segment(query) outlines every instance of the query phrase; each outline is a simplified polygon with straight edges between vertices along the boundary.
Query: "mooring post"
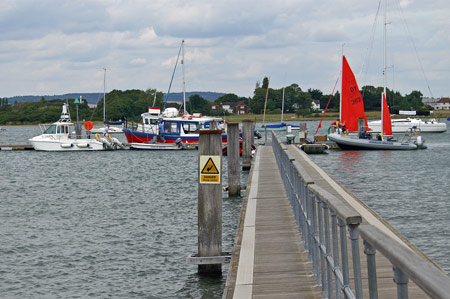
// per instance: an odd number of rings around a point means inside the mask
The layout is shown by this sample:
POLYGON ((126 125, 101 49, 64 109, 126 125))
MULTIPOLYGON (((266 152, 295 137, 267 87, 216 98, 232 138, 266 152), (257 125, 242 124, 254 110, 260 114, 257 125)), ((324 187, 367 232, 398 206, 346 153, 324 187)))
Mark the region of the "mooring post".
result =
POLYGON ((240 155, 239 132, 239 123, 236 122, 232 123, 228 123, 227 128, 227 150, 228 172, 228 191, 229 197, 236 197, 240 196, 240 155))
POLYGON ((242 169, 245 170, 249 170, 251 167, 251 148, 253 136, 253 125, 251 120, 243 120, 242 126, 243 148, 242 158, 243 160, 242 165, 242 169))
MULTIPOLYGON (((200 130, 199 145, 199 165, 198 196, 198 257, 217 257, 222 255, 222 180, 221 176, 222 170, 222 149, 221 130, 200 130)), ((198 274, 215 275, 221 275, 221 264, 198 264, 198 274)))

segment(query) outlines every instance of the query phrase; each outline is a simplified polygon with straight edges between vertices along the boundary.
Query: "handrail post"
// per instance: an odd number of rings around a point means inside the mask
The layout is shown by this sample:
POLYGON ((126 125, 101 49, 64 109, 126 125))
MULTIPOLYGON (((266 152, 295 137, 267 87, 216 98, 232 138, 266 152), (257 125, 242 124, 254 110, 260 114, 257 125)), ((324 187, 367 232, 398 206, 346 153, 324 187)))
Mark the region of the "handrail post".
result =
MULTIPOLYGON (((330 249, 331 249, 330 242, 330 234, 329 213, 329 209, 328 205, 325 203, 323 204, 324 212, 324 220, 325 240, 326 254, 327 258, 332 255, 331 254, 330 249)), ((327 262, 327 282, 328 294, 328 298, 332 298, 333 296, 332 281, 332 267, 329 262, 328 264, 327 262)))
POLYGON ((372 299, 377 299, 378 297, 377 283, 376 268, 376 260, 375 256, 376 252, 375 248, 369 243, 365 240, 364 241, 364 253, 366 254, 367 258, 368 283, 369 287, 369 298, 372 299))
POLYGON ((316 209, 318 201, 318 200, 316 195, 313 195, 311 210, 312 211, 311 216, 312 228, 311 232, 312 238, 315 241, 312 243, 313 249, 313 272, 316 276, 316 284, 318 285, 320 284, 319 265, 319 245, 318 238, 317 217, 316 209))
MULTIPOLYGON (((339 265, 339 253, 338 242, 337 221, 337 217, 336 213, 332 210, 331 211, 331 219, 332 233, 333 253, 334 269, 335 273, 340 270, 339 265)), ((335 293, 336 299, 340 299, 341 297, 341 293, 339 280, 336 277, 335 282, 335 293)))
POLYGON ((408 299, 408 277, 399 267, 393 266, 394 274, 394 281, 397 285, 397 298, 400 299, 408 299))
POLYGON ((341 252, 342 266, 343 280, 344 284, 342 287, 343 290, 345 295, 345 298, 348 298, 347 294, 344 290, 350 288, 349 283, 349 270, 348 261, 347 244, 346 229, 346 225, 344 221, 338 217, 338 221, 340 230, 341 252))
POLYGON ((359 240, 358 225, 356 224, 350 224, 348 225, 349 231, 349 233, 351 241, 352 253, 354 278, 356 297, 357 299, 363 298, 362 288, 361 269, 360 263, 359 244, 359 240))
POLYGON ((319 198, 318 204, 318 208, 317 210, 318 214, 319 236, 319 242, 320 264, 320 273, 322 289, 322 297, 326 299, 327 290, 327 286, 325 280, 325 262, 326 264, 325 258, 325 254, 322 249, 324 243, 323 222, 323 213, 322 209, 323 203, 319 198))

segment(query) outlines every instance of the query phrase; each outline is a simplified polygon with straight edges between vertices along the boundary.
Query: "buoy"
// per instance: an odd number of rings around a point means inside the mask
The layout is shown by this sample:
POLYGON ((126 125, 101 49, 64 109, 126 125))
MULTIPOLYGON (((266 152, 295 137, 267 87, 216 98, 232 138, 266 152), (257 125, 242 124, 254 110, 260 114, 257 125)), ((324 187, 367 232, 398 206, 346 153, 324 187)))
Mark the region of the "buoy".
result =
POLYGON ((86 121, 84 125, 85 129, 89 131, 90 130, 93 128, 93 123, 90 121, 86 121))

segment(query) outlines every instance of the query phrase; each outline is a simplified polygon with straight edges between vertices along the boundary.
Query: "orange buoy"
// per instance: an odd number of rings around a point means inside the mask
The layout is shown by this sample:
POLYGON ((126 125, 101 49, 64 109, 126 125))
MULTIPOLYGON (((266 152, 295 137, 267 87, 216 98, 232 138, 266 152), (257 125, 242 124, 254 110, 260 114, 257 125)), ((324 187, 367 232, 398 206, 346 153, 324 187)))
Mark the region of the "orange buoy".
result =
POLYGON ((93 128, 93 123, 90 121, 86 121, 84 125, 85 129, 89 131, 90 130, 93 128))

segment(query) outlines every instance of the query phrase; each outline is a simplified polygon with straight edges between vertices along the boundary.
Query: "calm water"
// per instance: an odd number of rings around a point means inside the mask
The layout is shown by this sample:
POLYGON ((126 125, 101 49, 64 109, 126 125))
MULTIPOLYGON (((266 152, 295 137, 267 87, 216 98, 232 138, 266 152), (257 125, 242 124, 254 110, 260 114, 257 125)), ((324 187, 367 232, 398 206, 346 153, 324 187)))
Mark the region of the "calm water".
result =
MULTIPOLYGON (((326 155, 316 155, 312 158, 325 169, 336 179, 385 219, 393 225, 410 240, 446 270, 450 273, 450 131, 438 134, 423 134, 429 149, 416 151, 348 151, 332 150, 326 155)), ((308 126, 313 134, 318 122, 309 122, 308 126)), ((446 124, 450 130, 450 123, 446 124)))
MULTIPOLYGON (((128 151, 77 153, 52 153, 28 151, 0 151, 0 297, 11 298, 221 298, 228 267, 224 267, 222 279, 201 278, 197 275, 196 267, 185 263, 186 256, 197 252, 197 151, 160 152, 128 151)), ((447 192, 450 188, 450 132, 424 135, 429 148, 422 151, 369 151, 365 152, 331 151, 326 155, 313 156, 314 160, 327 170, 330 174, 403 233, 407 237, 448 271, 450 271, 450 197, 447 192)), ((228 199, 224 193, 223 208, 223 251, 231 250, 241 203, 241 199, 228 199)), ((38 126, 10 127, 0 135, 0 143, 25 143, 27 139, 40 133, 38 126)), ((318 122, 308 122, 309 135, 313 136, 318 122)), ((224 159, 224 175, 226 176, 226 159, 224 159)), ((246 184, 247 178, 244 174, 241 181, 246 184)), ((322 126, 327 129, 330 121, 322 126)))
MULTIPOLYGON (((199 278, 196 266, 185 264, 186 256, 197 252, 197 151, 156 152, 130 151, 55 153, 28 151, 0 151, 0 297, 7 298, 221 298, 228 266, 224 267, 222 279, 199 278)), ((223 208, 223 251, 231 251, 242 199, 230 199, 224 193, 223 208)), ((40 133, 38 127, 27 126, 23 127, 9 127, 0 136, 0 143, 26 143, 27 139, 40 133)), ((226 159, 223 160, 224 173, 226 178, 226 159)), ((246 184, 247 176, 243 174, 242 181, 246 184)))

